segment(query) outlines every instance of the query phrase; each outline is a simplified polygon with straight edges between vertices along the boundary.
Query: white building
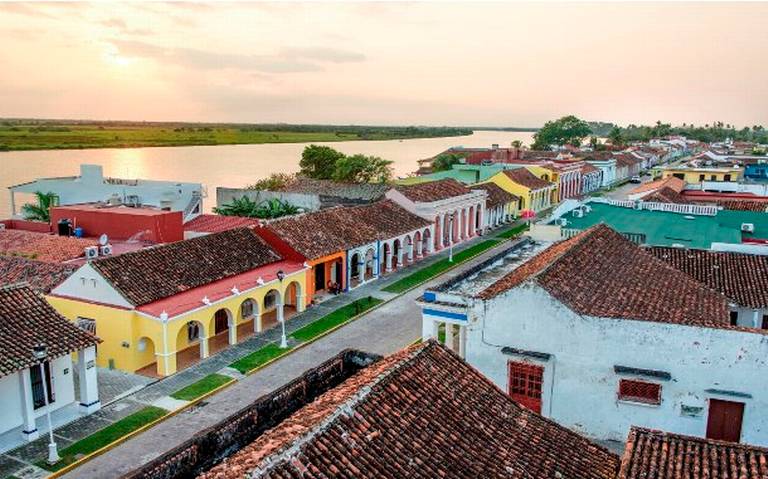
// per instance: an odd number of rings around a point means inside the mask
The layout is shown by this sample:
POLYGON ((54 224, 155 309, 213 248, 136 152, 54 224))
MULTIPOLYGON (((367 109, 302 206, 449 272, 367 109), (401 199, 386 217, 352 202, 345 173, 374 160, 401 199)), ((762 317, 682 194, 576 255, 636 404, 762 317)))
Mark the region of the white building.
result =
POLYGON ((100 408, 95 360, 95 347, 99 341, 96 337, 73 324, 57 313, 42 297, 24 285, 18 285, 0 288, 0 402, 0 434, 3 444, 11 444, 22 439, 30 441, 36 439, 47 427, 46 412, 50 412, 54 426, 73 420, 83 414, 90 414, 100 408), (37 345, 46 345, 47 359, 43 364, 44 375, 40 370, 40 362, 32 352, 37 345), (73 378, 77 373, 79 381, 79 394, 76 395, 73 378), (72 355, 76 351, 78 360, 76 364, 72 362, 72 355))
POLYGON ((202 213, 202 203, 206 192, 200 183, 190 183, 137 179, 124 179, 104 177, 102 165, 81 164, 80 176, 45 178, 9 187, 12 216, 18 216, 16 194, 24 194, 30 196, 38 191, 46 193, 53 192, 58 196, 58 205, 66 205, 99 202, 108 202, 117 204, 144 205, 167 209, 171 211, 183 211, 185 222, 202 213))
POLYGON ((471 190, 454 179, 443 179, 439 180, 394 188, 386 193, 386 197, 411 212, 434 223, 434 251, 440 250, 453 244, 460 243, 479 234, 483 234, 483 228, 487 193, 483 190, 471 190))
POLYGON ((768 445, 768 375, 768 338, 765 331, 730 325, 728 298, 656 258, 602 224, 552 246, 524 263, 485 265, 485 270, 470 271, 448 284, 426 291, 423 300, 423 337, 439 337, 446 329, 445 342, 519 402, 589 437, 622 441, 632 425, 703 437, 740 441, 761 445, 768 445))
POLYGON ((600 187, 608 187, 617 181, 617 169, 616 160, 612 159, 608 159, 604 160, 586 160, 587 163, 601 170, 602 174, 601 183, 600 187))

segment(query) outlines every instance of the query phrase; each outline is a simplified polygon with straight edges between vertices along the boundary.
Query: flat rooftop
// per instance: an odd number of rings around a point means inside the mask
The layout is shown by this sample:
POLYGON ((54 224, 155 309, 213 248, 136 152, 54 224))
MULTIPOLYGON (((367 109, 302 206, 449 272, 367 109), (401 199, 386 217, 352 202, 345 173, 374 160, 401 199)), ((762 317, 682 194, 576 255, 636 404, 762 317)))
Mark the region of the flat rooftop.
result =
POLYGON ((118 205, 111 205, 103 203, 81 203, 79 204, 65 205, 54 207, 54 210, 62 211, 66 210, 73 211, 93 212, 113 214, 117 214, 139 216, 160 216, 170 214, 179 213, 150 206, 145 206, 133 207, 122 204, 118 205))
POLYGON ((646 244, 657 246, 682 246, 690 248, 710 249, 713 242, 740 244, 743 239, 768 239, 768 213, 721 210, 715 216, 691 215, 670 212, 642 210, 600 203, 590 202, 591 211, 587 212, 581 217, 576 217, 570 212, 561 216, 568 221, 564 228, 583 230, 599 223, 604 223, 621 233, 646 235, 646 244), (741 233, 742 223, 752 223, 755 227, 754 233, 741 233))

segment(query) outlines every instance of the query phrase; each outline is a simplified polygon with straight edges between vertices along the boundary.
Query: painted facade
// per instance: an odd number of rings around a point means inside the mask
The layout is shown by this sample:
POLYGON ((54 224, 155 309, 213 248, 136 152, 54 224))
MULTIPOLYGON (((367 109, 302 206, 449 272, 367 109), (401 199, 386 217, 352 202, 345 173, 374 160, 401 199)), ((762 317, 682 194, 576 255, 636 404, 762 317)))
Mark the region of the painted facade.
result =
POLYGON ((700 184, 706 182, 739 182, 743 177, 744 170, 740 168, 704 168, 682 167, 667 167, 662 170, 662 178, 667 178, 671 176, 681 179, 690 184, 700 184))
POLYGON ((506 191, 520 198, 519 211, 530 210, 538 212, 553 206, 552 200, 554 194, 555 198, 557 194, 556 184, 552 184, 546 188, 533 189, 516 182, 503 172, 501 172, 488 179, 506 191))

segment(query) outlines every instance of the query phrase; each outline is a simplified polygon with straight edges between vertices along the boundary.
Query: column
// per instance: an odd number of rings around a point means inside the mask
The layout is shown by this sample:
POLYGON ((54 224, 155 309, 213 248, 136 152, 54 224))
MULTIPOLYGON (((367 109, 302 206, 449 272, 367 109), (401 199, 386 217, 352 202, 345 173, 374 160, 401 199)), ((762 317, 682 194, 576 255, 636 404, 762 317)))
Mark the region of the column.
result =
MULTIPOLYGON (((365 280, 365 260, 364 258, 358 262, 359 280, 360 284, 362 284, 365 280)), ((362 256, 358 256, 360 257, 362 258, 362 256)))
POLYGON ((398 248, 397 257, 397 267, 399 268, 403 267, 403 262, 404 250, 405 246, 403 241, 401 239, 399 250, 398 248))
POLYGON ((443 229, 444 231, 445 216, 437 216, 435 223, 435 233, 434 237, 435 239, 434 243, 435 247, 435 250, 441 250, 444 246, 443 229))
POLYGON ((254 326, 254 331, 255 333, 259 333, 263 331, 263 327, 262 320, 260 312, 256 312, 254 315, 254 320, 253 318, 254 326))
POLYGON ((458 353, 461 358, 466 358, 466 352, 467 330, 467 326, 459 326, 459 351, 458 353))
POLYGON ((385 253, 385 271, 387 272, 391 272, 392 270, 393 251, 393 247, 391 244, 387 249, 385 253))
POLYGON ((415 250, 415 255, 416 259, 420 259, 422 256, 423 237, 422 237, 420 233, 418 241, 414 239, 413 246, 415 250))
POLYGON ((449 349, 453 351, 454 349, 454 325, 451 323, 445 322, 445 346, 449 349))
POLYGON ((297 303, 296 308, 297 312, 301 312, 305 311, 306 308, 305 295, 298 295, 297 293, 297 303))
POLYGON ((101 406, 98 394, 98 386, 96 362, 96 353, 94 346, 78 350, 77 355, 77 371, 79 382, 80 401, 79 408, 82 413, 90 414, 99 410, 101 406))
POLYGON ((753 327, 756 328, 760 329, 762 326, 761 322, 762 323, 760 315, 760 310, 754 310, 753 315, 753 327))
POLYGON ((36 425, 33 400, 32 395, 31 378, 29 368, 19 372, 19 378, 20 396, 22 400, 22 415, 23 423, 22 434, 27 441, 33 441, 39 437, 39 432, 36 425))
POLYGON ((277 302, 277 318, 278 322, 283 322, 284 320, 284 307, 282 298, 279 298, 277 302))
POLYGON ((232 318, 228 318, 228 344, 231 345, 237 344, 237 328, 236 321, 232 318))
POLYGON ((201 359, 205 359, 205 358, 209 357, 208 338, 205 334, 205 331, 201 331, 202 334, 199 340, 200 351, 200 355, 201 359))

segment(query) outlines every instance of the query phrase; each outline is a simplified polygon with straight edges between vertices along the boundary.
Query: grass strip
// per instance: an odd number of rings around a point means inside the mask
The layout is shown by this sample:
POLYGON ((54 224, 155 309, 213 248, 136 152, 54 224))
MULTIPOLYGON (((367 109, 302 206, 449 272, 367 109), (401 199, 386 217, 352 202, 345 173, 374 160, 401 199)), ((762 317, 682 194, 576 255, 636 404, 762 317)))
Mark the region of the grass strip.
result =
POLYGON ((529 229, 529 225, 526 223, 524 223, 499 234, 496 237, 498 238, 509 239, 514 237, 529 229))
POLYGON ((214 373, 204 377, 200 380, 185 387, 171 394, 170 397, 181 400, 191 401, 217 388, 234 380, 232 377, 214 373))
POLYGON ((292 348, 282 349, 275 343, 271 343, 241 358, 229 365, 229 367, 236 369, 242 374, 246 374, 250 371, 266 363, 271 360, 276 358, 289 351, 292 348))
POLYGON ((370 309, 384 301, 380 299, 370 296, 359 299, 332 312, 292 333, 291 336, 298 341, 303 342, 308 341, 336 326, 365 311, 370 309))
POLYGON ((453 255, 453 262, 449 262, 447 257, 431 265, 425 267, 389 285, 381 290, 392 293, 400 293, 407 290, 412 287, 422 283, 440 274, 455 265, 463 262, 478 254, 499 244, 501 241, 494 239, 489 239, 461 251, 453 255))
POLYGON ((85 455, 89 454, 163 416, 169 412, 164 409, 153 406, 148 406, 86 437, 63 449, 59 453, 62 458, 59 462, 51 465, 44 461, 37 462, 37 466, 50 471, 56 471, 70 464, 85 455))

